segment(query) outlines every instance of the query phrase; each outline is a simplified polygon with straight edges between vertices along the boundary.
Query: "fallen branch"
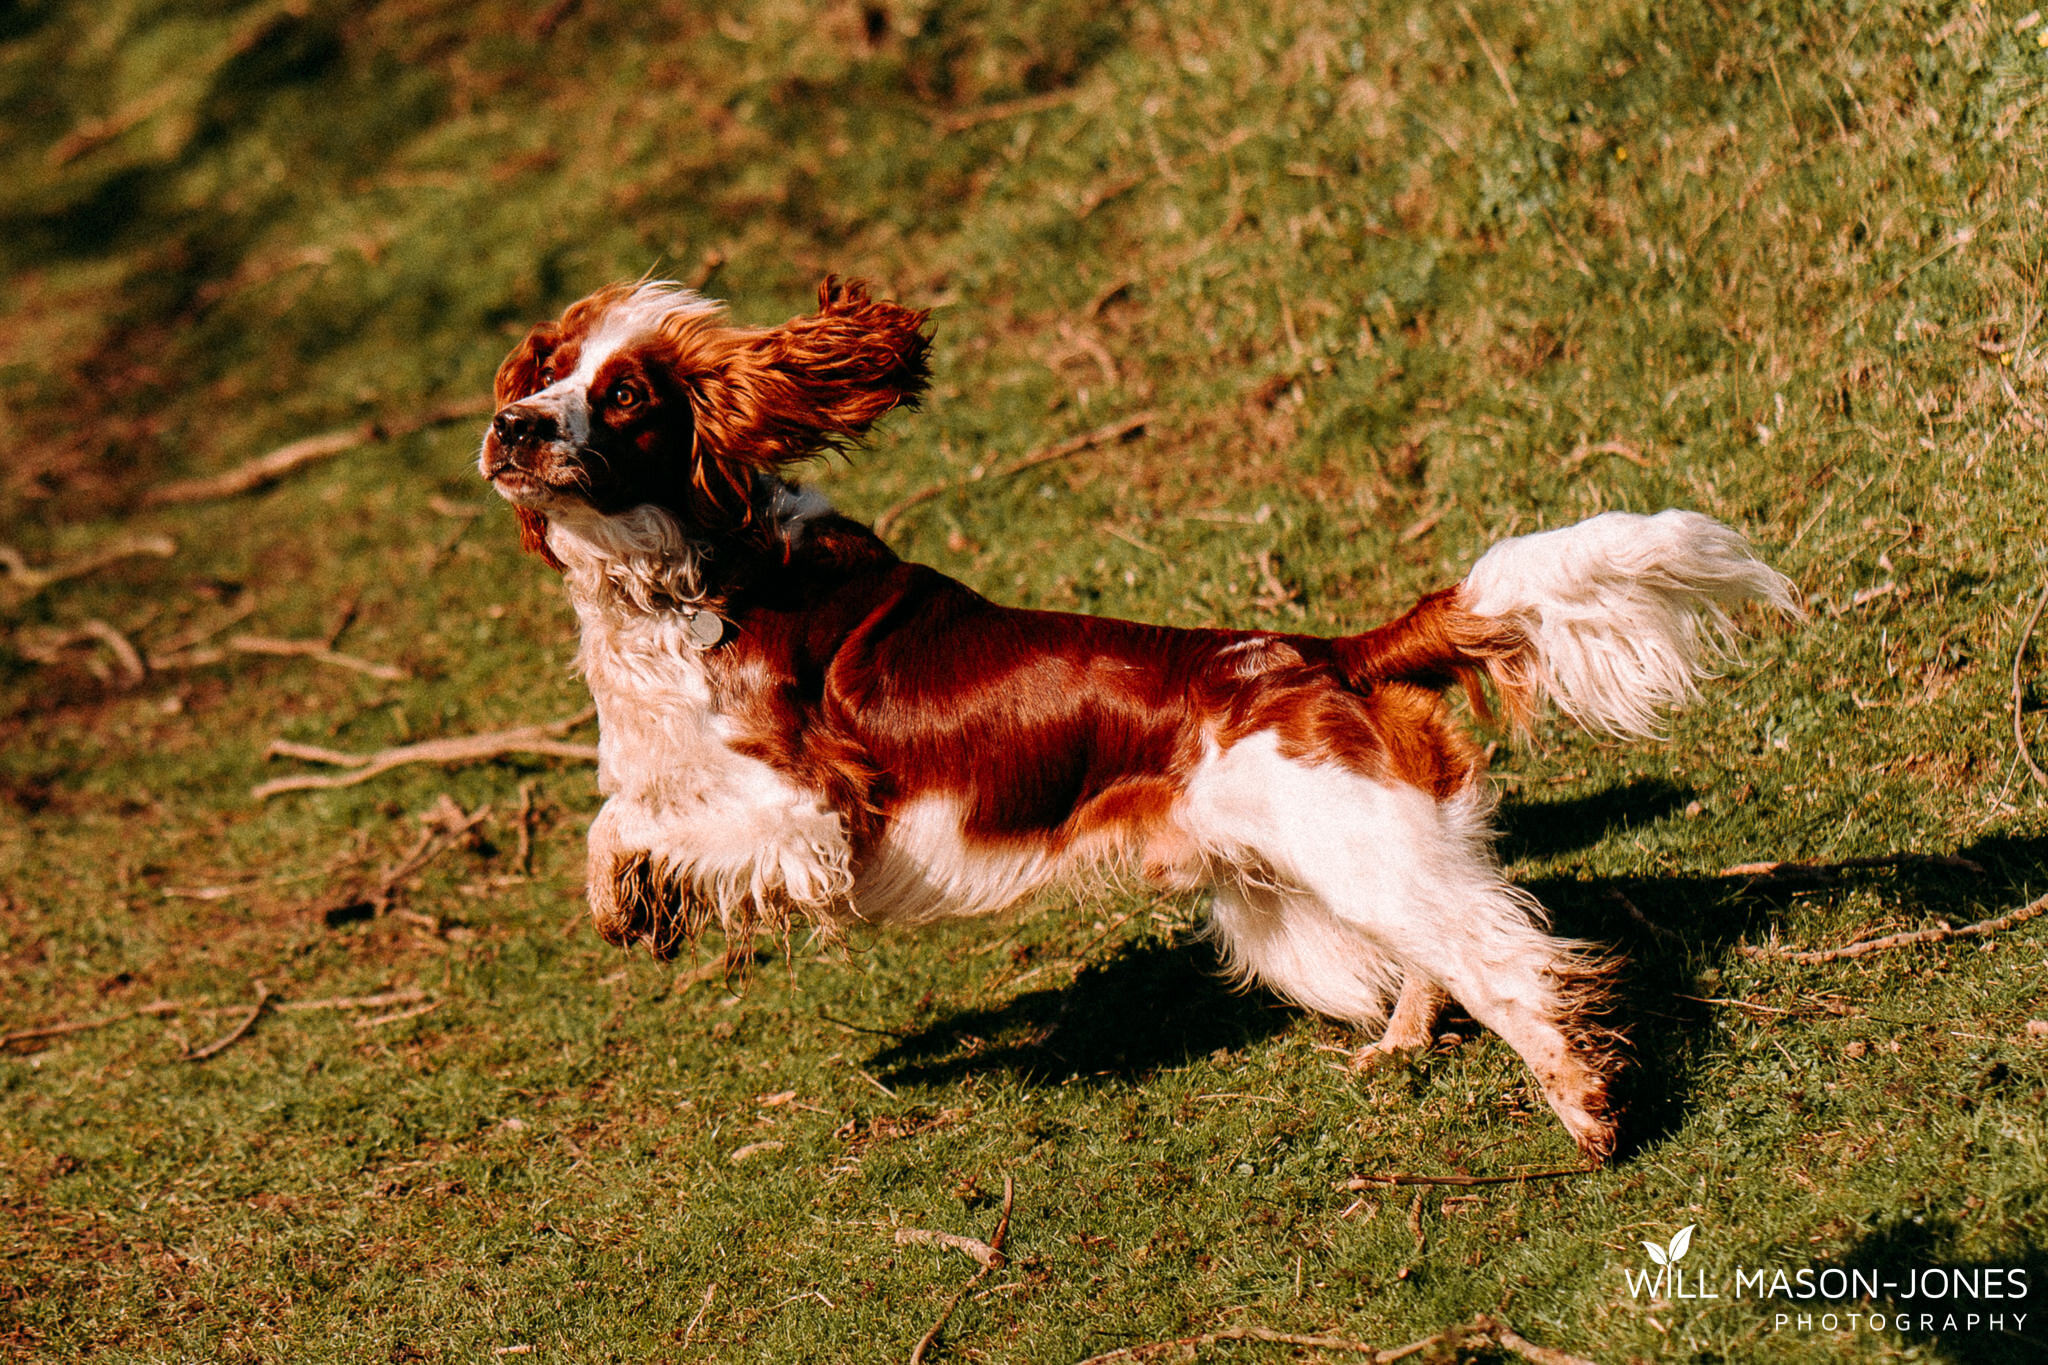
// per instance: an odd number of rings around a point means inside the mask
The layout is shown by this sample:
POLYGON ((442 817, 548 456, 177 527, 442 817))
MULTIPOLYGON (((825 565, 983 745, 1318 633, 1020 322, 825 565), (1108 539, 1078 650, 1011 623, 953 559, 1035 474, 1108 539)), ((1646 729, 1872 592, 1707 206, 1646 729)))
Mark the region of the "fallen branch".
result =
POLYGON ((228 647, 236 652, 287 657, 306 657, 321 663, 353 670, 387 681, 403 681, 409 676, 405 670, 391 665, 380 664, 335 651, 328 641, 289 639, 238 634, 230 640, 228 647))
POLYGON ((21 1043, 82 1033, 145 1017, 156 1017, 195 1008, 185 1003, 160 1001, 119 1014, 98 1019, 65 1022, 19 1030, 0 1036, 0 1049, 11 1048, 21 1043))
POLYGON ((933 130, 943 136, 954 134, 983 124, 1052 110, 1073 102, 1080 92, 1070 88, 995 103, 965 110, 933 115, 930 120, 933 130))
POLYGON ((531 754, 596 761, 596 746, 562 740, 561 735, 591 719, 595 710, 589 709, 553 722, 491 732, 449 737, 384 749, 370 754, 355 754, 284 740, 272 741, 265 757, 288 757, 350 769, 340 774, 302 774, 270 780, 251 789, 251 798, 260 801, 291 791, 341 788, 367 781, 400 766, 417 763, 453 765, 484 761, 512 754, 531 754))
POLYGON ((1289 1333, 1256 1326, 1229 1328, 1192 1336, 1125 1347, 1088 1358, 1077 1365, 1106 1365, 1110 1362, 1143 1360, 1225 1342, 1255 1341, 1350 1353, 1366 1357, 1375 1365, 1387 1365, 1444 1346, 1493 1346, 1539 1365, 1594 1365, 1586 1359, 1532 1343, 1504 1323, 1483 1314, 1468 1323, 1396 1348, 1377 1348, 1368 1343, 1330 1335, 1289 1333))
POLYGON ((947 1302, 938 1318, 917 1343, 909 1359, 909 1365, 922 1365, 927 1351, 937 1340, 961 1300, 988 1274, 1006 1264, 1003 1250, 1009 1229, 1014 1201, 1014 1181, 1007 1173, 1004 1177, 1004 1192, 998 1224, 985 1248, 989 1259, 980 1259, 980 1267, 947 1302))
POLYGON ((257 1021, 265 1010, 271 997, 268 987, 260 980, 255 983, 256 1000, 245 1017, 227 1034, 215 1042, 196 1051, 187 1050, 180 1056, 180 1060, 194 1063, 204 1061, 224 1051, 252 1031, 257 1021))
POLYGON ((2022 665, 2030 639, 2048 601, 2048 584, 2044 584, 2020 635, 2013 659, 2011 682, 2011 705, 2014 737, 2019 754, 2033 778, 2042 785, 2048 785, 2048 775, 2033 757, 2022 724, 2022 665))
POLYGON ((896 1245, 924 1244, 944 1246, 961 1252, 985 1268, 992 1270, 1001 1268, 1005 1262, 1002 1252, 980 1239, 942 1231, 918 1228, 896 1228, 892 1238, 896 1245))
POLYGON ((138 650, 121 632, 103 620, 95 618, 82 623, 81 633, 102 642, 114 655, 125 677, 125 685, 132 686, 140 683, 147 675, 147 668, 138 650))
MULTIPOLYGON (((61 662, 65 651, 79 645, 100 643, 111 652, 123 675, 121 686, 131 687, 141 682, 147 675, 148 667, 141 654, 124 634, 103 619, 93 618, 72 629, 38 637, 25 633, 16 637, 15 645, 24 657, 39 664, 50 665, 61 662)), ((112 681, 104 666, 95 659, 88 667, 104 681, 112 681)))
POLYGON ((377 1009, 416 1004, 427 999, 425 992, 418 988, 407 988, 361 997, 335 997, 305 1001, 273 1001, 272 1009, 283 1012, 296 1012, 333 1009, 377 1009))
MULTIPOLYGON (((92 1020, 63 1022, 15 1031, 0 1037, 0 1049, 10 1048, 21 1043, 73 1035, 143 1018, 152 1018, 184 1013, 199 1014, 231 1013, 242 1007, 205 1005, 176 1001, 156 1001, 122 1013, 92 1020)), ((276 1012, 304 1012, 333 1009, 369 1009, 414 1004, 426 999, 425 992, 416 987, 361 997, 335 997, 302 1001, 280 1000, 273 996, 268 1007, 276 1012)))
POLYGON ((1575 471, 1594 455, 1605 454, 1616 456, 1645 469, 1655 468, 1655 464, 1639 448, 1628 442, 1617 440, 1595 443, 1583 443, 1575 447, 1566 457, 1563 463, 1564 470, 1568 472, 1575 471))
POLYGON ((2002 916, 1958 927, 1943 923, 1933 928, 1859 940, 1837 948, 1817 950, 1789 950, 1747 945, 1739 946, 1740 954, 1755 959, 1778 959, 1810 964, 1823 963, 1857 957, 1893 948, 1991 935, 2036 918, 2048 909, 2048 894, 2002 916))
POLYGON ((903 515, 913 508, 942 494, 986 480, 1007 477, 1028 469, 1069 457, 1094 447, 1127 438, 1143 430, 1155 420, 1155 413, 1146 411, 1042 449, 1010 462, 990 468, 979 468, 962 477, 926 487, 888 508, 876 517, 872 527, 878 536, 886 537, 903 515))
POLYGON ((1608 898, 1621 906, 1636 923, 1654 935, 1669 942, 1683 943, 1682 936, 1648 918, 1634 902, 1617 889, 1609 888, 1606 893, 1608 898))
POLYGON ((1456 3, 1455 7, 1461 19, 1474 38, 1505 94, 1511 108, 1518 109, 1520 101, 1512 85, 1505 66, 1463 3, 1456 3))
POLYGON ((1848 870, 1879 868, 1896 868, 1919 865, 1951 868, 1982 876, 1986 871, 1981 864, 1961 856, 1907 852, 1891 854, 1862 856, 1824 863, 1808 863, 1792 861, 1764 861, 1733 865, 1722 869, 1718 875, 1724 877, 1749 877, 1754 879, 1799 880, 1823 879, 1848 870))
POLYGON ((254 593, 244 593, 223 618, 209 625, 193 627, 164 642, 151 651, 150 662, 153 668, 167 667, 166 660, 175 660, 186 651, 205 642, 253 614, 258 604, 254 593))
POLYGON ((1334 1186, 1336 1190, 1349 1192, 1380 1186, 1473 1186, 1521 1183, 1529 1181, 1590 1174, 1600 1169, 1595 1166, 1578 1166, 1500 1175, 1477 1176, 1463 1175, 1434 1175, 1403 1173, 1376 1173, 1354 1176, 1334 1186))
POLYGON ((291 639, 243 634, 232 637, 224 647, 191 648, 175 653, 151 653, 148 661, 151 669, 161 671, 208 666, 222 662, 231 652, 276 657, 306 657, 316 662, 365 674, 385 681, 402 681, 411 677, 405 670, 336 651, 325 640, 291 639))
POLYGON ((19 550, 0 544, 0 570, 23 600, 55 583, 94 572, 122 559, 139 556, 168 557, 176 553, 177 545, 171 538, 161 535, 130 535, 116 538, 75 558, 39 568, 29 565, 19 550))
MULTIPOLYGON (((368 890, 348 892, 315 904, 315 908, 329 927, 354 919, 369 918, 389 912, 401 885, 422 870, 442 853, 458 844, 490 815, 490 807, 485 803, 472 813, 454 818, 429 826, 408 854, 385 870, 368 890)), ((430 927, 439 933, 439 921, 430 921, 430 927)))
POLYGON ((359 1030, 364 1030, 421 1016, 438 1009, 442 1001, 429 1001, 412 1007, 367 1018, 357 1020, 353 1026, 359 1030))
POLYGON ((434 425, 489 415, 492 403, 474 399, 433 408, 416 416, 394 420, 373 419, 357 425, 295 440, 223 473, 165 484, 149 491, 142 500, 146 507, 214 500, 259 490, 304 466, 364 445, 408 435, 434 425))
POLYGON ((515 856, 515 865, 520 876, 531 877, 533 873, 533 851, 536 811, 534 800, 534 782, 530 780, 520 783, 519 791, 521 804, 517 817, 517 848, 515 856))

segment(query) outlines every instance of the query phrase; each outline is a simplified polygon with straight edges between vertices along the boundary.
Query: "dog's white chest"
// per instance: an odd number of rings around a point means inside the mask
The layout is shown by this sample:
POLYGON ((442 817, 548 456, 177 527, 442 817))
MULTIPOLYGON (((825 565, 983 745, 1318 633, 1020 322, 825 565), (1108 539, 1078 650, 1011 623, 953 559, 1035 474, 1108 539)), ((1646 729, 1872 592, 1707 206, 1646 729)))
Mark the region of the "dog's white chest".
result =
POLYGON ((624 623, 586 618, 578 661, 599 710, 599 788, 602 794, 657 809, 681 812, 735 795, 734 786, 758 785, 760 762, 732 749, 729 724, 714 708, 709 676, 702 655, 688 640, 685 620, 652 616, 624 623))
POLYGON ((851 885, 850 852, 843 823, 816 792, 799 787, 772 766, 734 747, 734 725, 716 709, 706 657, 688 638, 688 623, 680 614, 662 613, 617 617, 587 612, 579 661, 599 708, 599 789, 606 797, 607 836, 624 849, 644 851, 670 874, 710 888, 713 901, 778 897, 822 915, 843 899, 851 885))

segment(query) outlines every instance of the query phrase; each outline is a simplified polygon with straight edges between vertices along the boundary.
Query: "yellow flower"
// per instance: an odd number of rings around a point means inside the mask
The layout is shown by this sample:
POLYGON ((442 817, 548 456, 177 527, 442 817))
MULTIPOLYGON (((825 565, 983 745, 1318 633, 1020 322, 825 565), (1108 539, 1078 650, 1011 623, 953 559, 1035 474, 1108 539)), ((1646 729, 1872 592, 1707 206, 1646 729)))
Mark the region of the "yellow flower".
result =
MULTIPOLYGON (((1626 146, 1617 146, 1614 153, 1615 159, 1619 162, 1626 162, 1629 158, 1629 154, 1626 146)), ((2044 38, 2048 38, 2048 33, 2044 33, 2044 38)))

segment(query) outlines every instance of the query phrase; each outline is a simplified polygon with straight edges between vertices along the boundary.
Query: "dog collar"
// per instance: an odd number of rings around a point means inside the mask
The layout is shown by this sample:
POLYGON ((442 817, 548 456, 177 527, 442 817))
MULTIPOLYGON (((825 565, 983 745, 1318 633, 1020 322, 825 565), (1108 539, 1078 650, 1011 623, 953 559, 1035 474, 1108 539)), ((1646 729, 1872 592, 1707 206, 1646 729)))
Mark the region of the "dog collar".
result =
POLYGON ((701 652, 711 650, 720 644, 725 636, 727 625, 724 619, 712 611, 695 608, 685 607, 680 609, 684 620, 684 637, 690 647, 701 652))

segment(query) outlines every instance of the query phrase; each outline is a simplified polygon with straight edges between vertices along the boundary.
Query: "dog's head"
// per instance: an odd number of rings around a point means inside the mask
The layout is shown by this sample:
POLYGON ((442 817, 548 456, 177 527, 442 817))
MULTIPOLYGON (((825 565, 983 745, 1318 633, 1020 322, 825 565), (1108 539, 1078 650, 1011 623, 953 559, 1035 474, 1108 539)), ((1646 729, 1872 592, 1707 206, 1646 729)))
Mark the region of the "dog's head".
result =
POLYGON ((497 411, 483 442, 479 470, 519 511, 527 547, 546 554, 547 517, 586 514, 610 517, 649 504, 667 511, 684 531, 717 539, 740 532, 755 518, 760 478, 857 438, 890 408, 915 402, 928 381, 926 313, 870 298, 863 284, 825 280, 817 311, 769 329, 727 326, 721 306, 673 283, 645 282, 607 287, 572 305, 557 321, 537 325, 503 362, 494 381, 497 411))

